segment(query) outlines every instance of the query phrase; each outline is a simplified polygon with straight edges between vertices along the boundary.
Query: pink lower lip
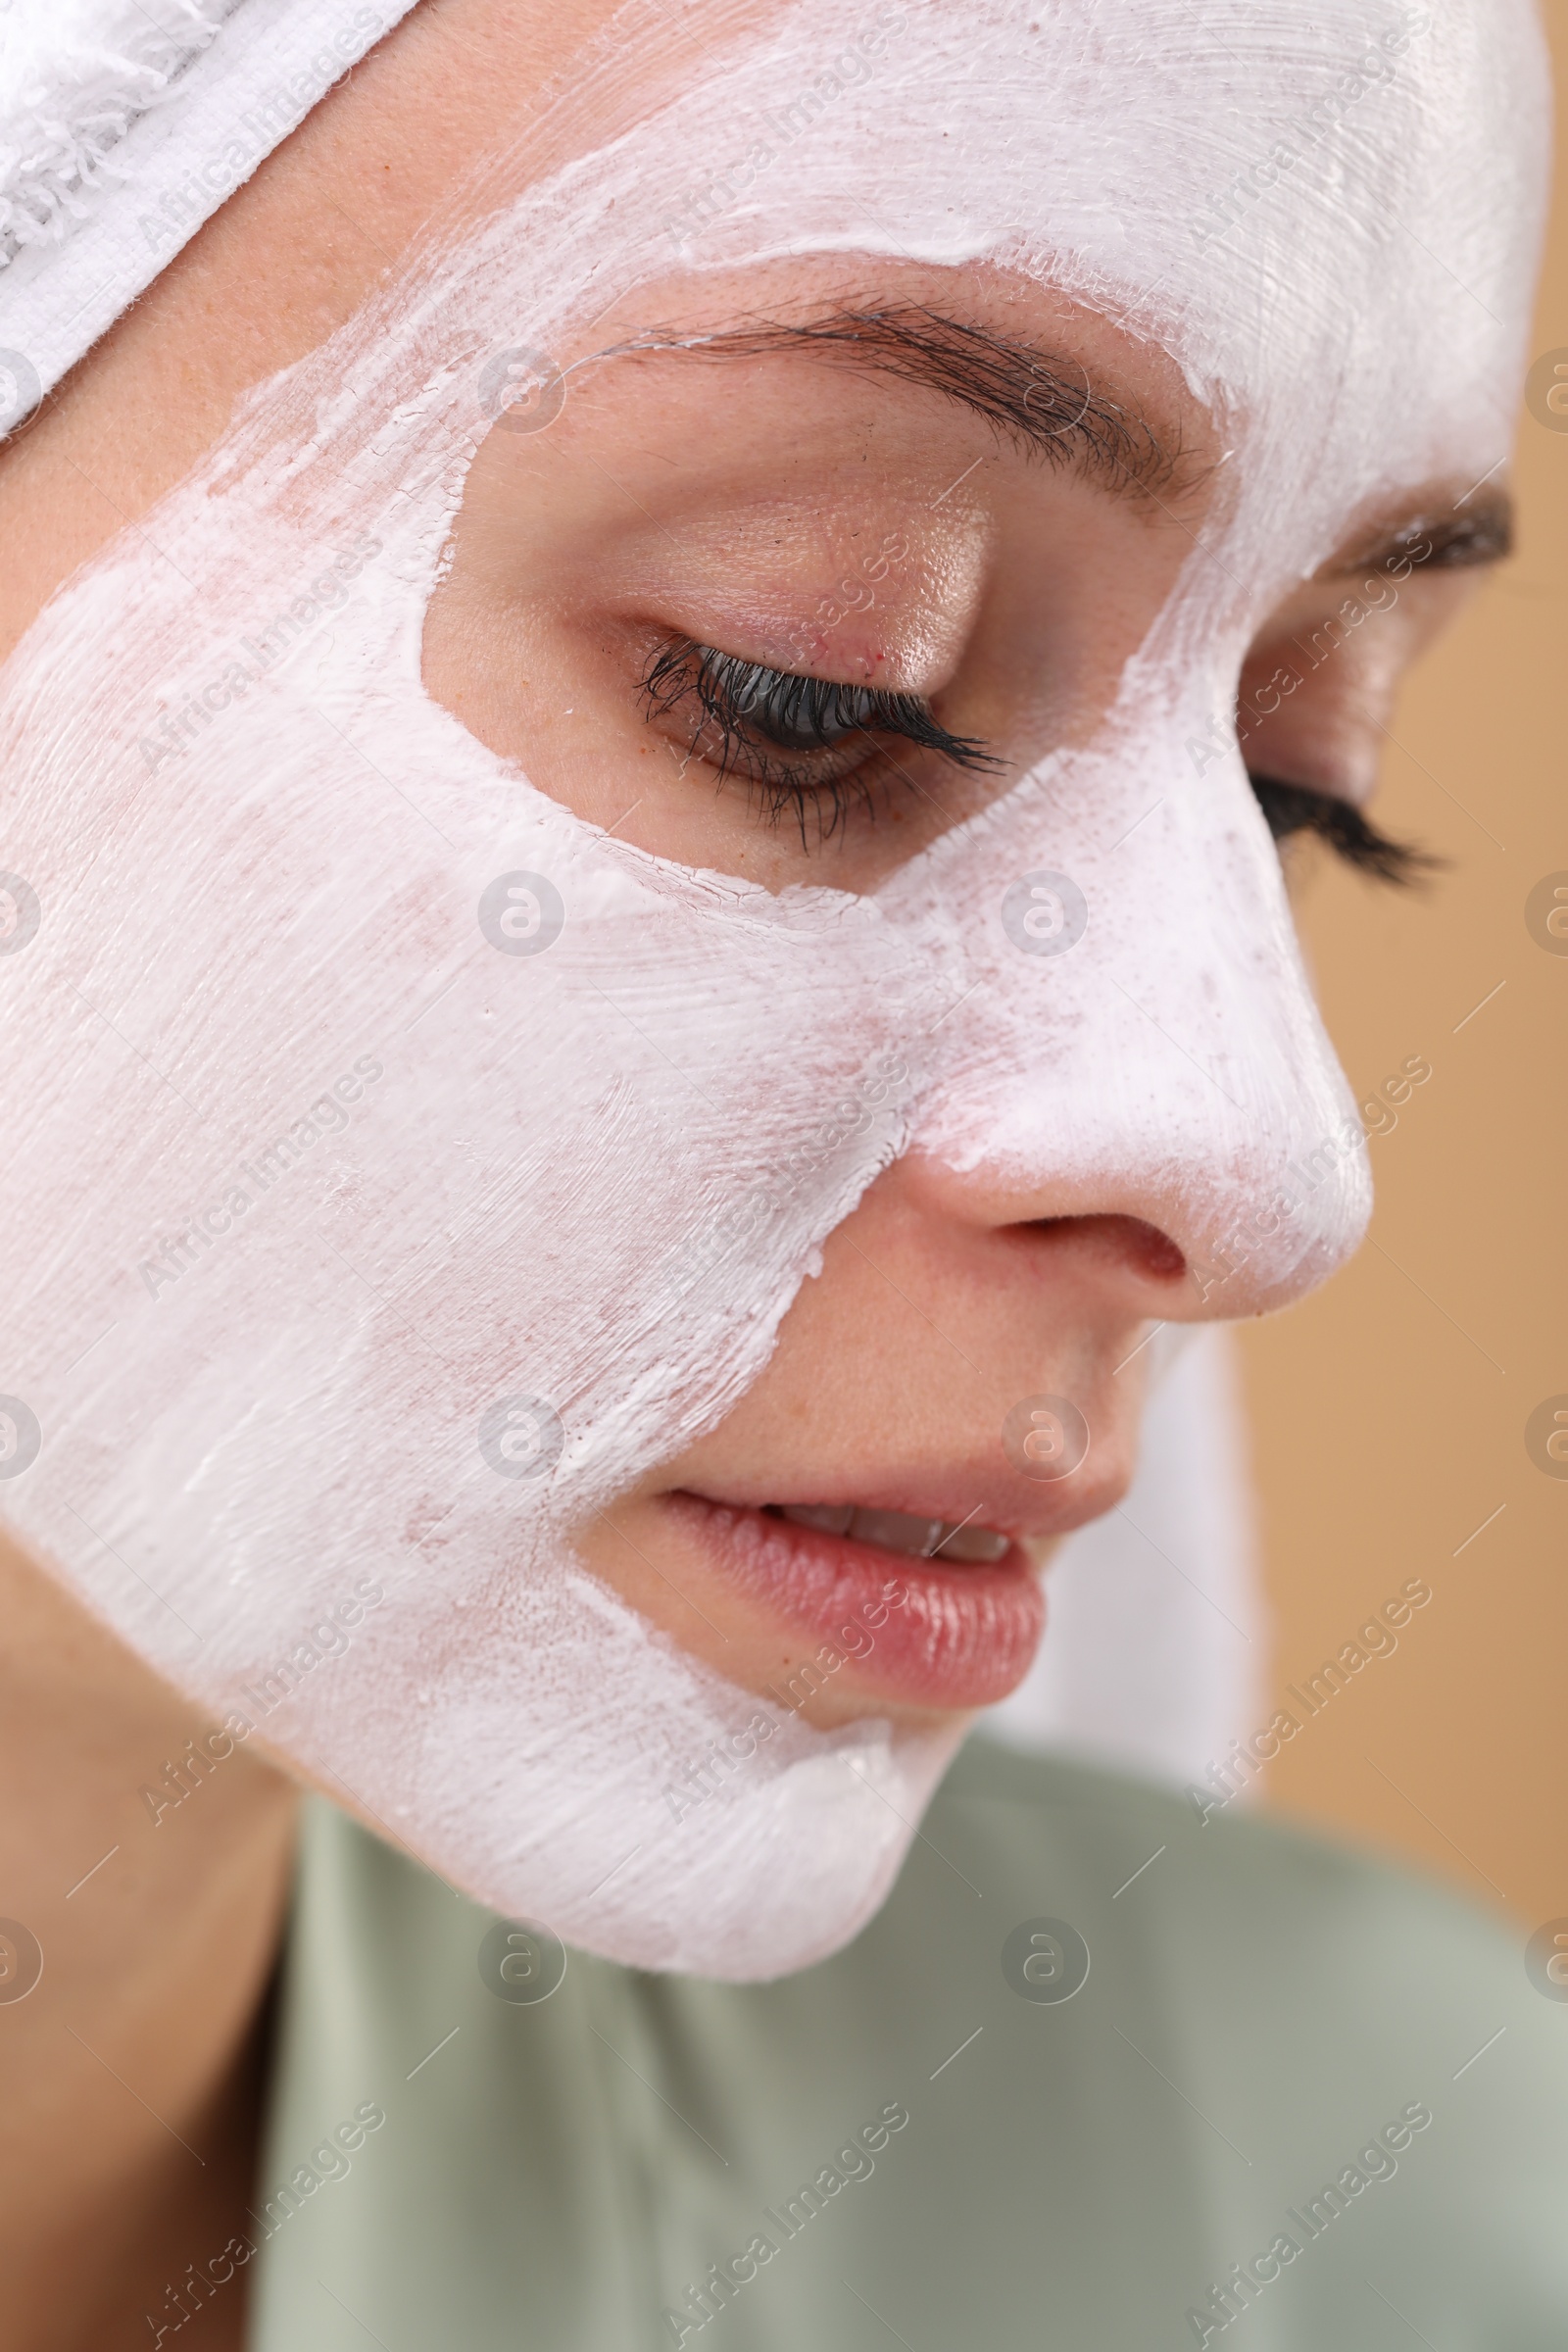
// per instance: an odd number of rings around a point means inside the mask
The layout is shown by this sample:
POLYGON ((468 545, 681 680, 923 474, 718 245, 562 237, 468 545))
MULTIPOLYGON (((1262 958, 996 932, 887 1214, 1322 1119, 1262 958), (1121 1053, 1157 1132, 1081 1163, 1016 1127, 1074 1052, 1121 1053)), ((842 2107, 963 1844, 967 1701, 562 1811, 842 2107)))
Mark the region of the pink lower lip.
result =
POLYGON ((802 1664, 830 1644, 858 1688, 906 1704, 952 1711, 984 1706, 1004 1697, 1019 1684, 1034 1658, 1044 1627, 1045 1601, 1038 1575, 1018 1544, 996 1565, 950 1567, 797 1525, 752 1508, 724 1505, 681 1491, 664 1498, 719 1573, 804 1639, 802 1664))

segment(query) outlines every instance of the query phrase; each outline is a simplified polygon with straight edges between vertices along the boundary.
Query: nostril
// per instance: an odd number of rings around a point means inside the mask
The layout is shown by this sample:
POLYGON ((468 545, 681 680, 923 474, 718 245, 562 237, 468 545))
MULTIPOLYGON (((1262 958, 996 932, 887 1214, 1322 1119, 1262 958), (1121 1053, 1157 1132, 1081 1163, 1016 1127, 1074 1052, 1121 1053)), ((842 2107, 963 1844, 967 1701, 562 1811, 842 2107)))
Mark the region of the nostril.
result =
POLYGON ((1185 1277, 1188 1269, 1184 1252, 1161 1229, 1140 1218, 1120 1215, 1104 1219, 1103 1223, 1116 1228, 1130 1255, 1136 1258, 1142 1270, 1157 1280, 1176 1281, 1185 1277))
POLYGON ((1033 1221, 1026 1230, 1113 1257, 1148 1279, 1173 1283, 1185 1277, 1188 1270, 1185 1253, 1161 1229, 1139 1217, 1118 1213, 1067 1216, 1033 1221))

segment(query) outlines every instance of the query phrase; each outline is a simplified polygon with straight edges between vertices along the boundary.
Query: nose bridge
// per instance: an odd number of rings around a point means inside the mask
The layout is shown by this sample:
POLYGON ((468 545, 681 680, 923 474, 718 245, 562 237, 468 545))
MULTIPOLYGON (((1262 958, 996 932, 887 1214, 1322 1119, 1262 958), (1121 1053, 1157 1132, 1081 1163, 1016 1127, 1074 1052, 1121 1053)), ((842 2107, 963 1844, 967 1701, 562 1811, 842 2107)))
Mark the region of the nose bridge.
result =
POLYGON ((1371 1203, 1362 1129, 1307 983, 1276 857, 1237 751, 1193 717, 1191 705, 1108 730, 1091 749, 1056 758, 992 809, 967 841, 951 838, 926 880, 934 906, 957 932, 967 991, 938 1037, 912 1151, 965 1197, 964 1212, 995 1223, 1067 1214, 1127 1212, 1160 1226, 1187 1255, 1202 1313, 1240 1315, 1287 1302, 1332 1272, 1359 1241, 1371 1203))

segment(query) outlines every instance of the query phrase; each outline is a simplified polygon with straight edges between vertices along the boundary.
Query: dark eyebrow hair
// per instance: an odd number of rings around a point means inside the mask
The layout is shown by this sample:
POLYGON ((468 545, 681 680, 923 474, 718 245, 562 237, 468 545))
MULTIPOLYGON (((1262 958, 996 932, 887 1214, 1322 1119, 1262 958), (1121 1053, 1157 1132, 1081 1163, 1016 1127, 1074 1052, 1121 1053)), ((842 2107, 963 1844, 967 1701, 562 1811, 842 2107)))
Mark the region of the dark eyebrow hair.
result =
POLYGON ((1361 551, 1352 557, 1335 559, 1322 577, 1343 578, 1364 570, 1388 566, 1409 556, 1420 568, 1452 569, 1479 566, 1506 559, 1514 549, 1514 502, 1501 487, 1490 487, 1477 499, 1475 489, 1448 503, 1430 497, 1393 523, 1376 526, 1359 541, 1361 551))
POLYGON ((615 354, 678 350, 718 357, 754 357, 794 350, 817 351, 865 371, 879 372, 938 393, 981 416, 1018 445, 1057 466, 1071 466, 1119 495, 1178 490, 1185 452, 1178 438, 1160 438, 1141 411, 1093 388, 1079 362, 920 306, 898 308, 839 309, 800 323, 772 319, 700 335, 665 335, 656 330, 614 348, 615 354))

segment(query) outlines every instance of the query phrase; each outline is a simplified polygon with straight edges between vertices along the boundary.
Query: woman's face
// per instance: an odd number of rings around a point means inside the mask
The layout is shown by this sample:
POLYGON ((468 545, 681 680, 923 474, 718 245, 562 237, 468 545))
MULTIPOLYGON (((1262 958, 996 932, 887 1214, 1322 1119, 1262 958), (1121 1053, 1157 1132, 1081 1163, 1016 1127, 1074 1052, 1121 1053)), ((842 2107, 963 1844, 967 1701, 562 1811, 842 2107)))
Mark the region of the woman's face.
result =
MULTIPOLYGON (((1066 786, 1040 836, 1040 857, 1079 867, 1092 840, 1104 893, 1145 888, 1170 858, 1175 795, 1134 756, 1070 787, 1074 753, 1095 759, 1127 673, 1225 507, 1225 435, 1165 355, 1044 288, 995 270, 785 262, 643 286, 611 321, 624 332, 561 364, 514 355, 515 408, 475 458, 423 637, 428 691, 544 792, 628 845, 782 895, 800 887, 886 900, 893 880, 1050 760, 1066 786), (787 679, 906 703, 789 702, 787 679), (947 740, 920 741, 926 711, 947 740)), ((1026 1668, 1040 1631, 1039 1562, 1052 1540, 1117 1502, 1132 1471, 1152 1323, 1177 1325, 1288 1298, 1356 1237, 1348 1203, 1318 1252, 1264 1274, 1211 1267, 1210 1225, 1274 1207, 1267 1110, 1241 1124, 1249 1159, 1226 1180, 1219 1135, 1226 1086, 1160 1024, 1157 1008, 1238 981, 1182 940, 1218 878, 1199 874, 1161 951, 1177 959, 1138 1001, 1137 1100, 1101 1102, 1089 1168, 1049 1146, 1023 1169, 1006 1163, 1000 1121, 975 1120, 967 1165, 910 1140, 831 1234, 754 1385, 723 1418, 575 1530, 576 1548, 650 1620, 754 1691, 796 1679, 808 1721, 954 1710, 1003 1697, 1026 1668), (908 1597, 810 1689, 797 1671, 893 1575, 908 1597), (1159 1111, 1207 1083, 1217 1100, 1176 1161, 1159 1111), (1027 1398, 1065 1397, 1084 1433, 1046 1410, 1031 1447, 1027 1398)), ((1491 485, 1461 508, 1463 465, 1451 476, 1396 481, 1353 514, 1309 581, 1248 599, 1241 700, 1253 706, 1250 768, 1357 808, 1370 794, 1399 674, 1506 541, 1505 502, 1491 485)), ((1279 905, 1263 816, 1201 740, 1176 790, 1197 821, 1200 869, 1245 826, 1261 852, 1230 948, 1254 953, 1279 905)), ((1101 963, 1064 1079, 1040 1046, 1017 1053, 1011 1086, 1072 1088, 1081 1111, 1128 1051, 1126 966, 1101 963)), ((1059 977, 1024 930, 974 992, 980 1026, 996 1022, 998 987, 1050 1010, 1059 977)), ((823 1103, 824 1150, 875 1129, 899 1087, 823 1103)), ((1048 895, 1040 944, 1076 949, 1048 895)), ((1292 1000, 1301 983, 1288 955, 1269 977, 1292 1000)), ((1305 1043, 1301 1084, 1321 1084, 1317 1039, 1305 1043)))
MULTIPOLYGON (((1497 487, 1529 280, 1531 163, 1502 162, 1533 37, 1518 12, 1251 8, 1212 55, 1140 6, 1095 51, 1071 7, 1002 21, 945 3, 844 18, 813 6, 630 31, 581 64, 519 151, 495 97, 516 31, 477 0, 393 41, 299 187, 302 282, 325 202, 373 230, 449 198, 451 162, 399 133, 433 90, 457 93, 485 167, 318 352, 303 359, 40 618, 7 673, 12 868, 51 917, 13 967, 40 1043, 12 1174, 11 1328, 105 1340, 62 1374, 40 1342, 14 1381, 40 1433, 12 1495, 18 1524, 150 1657, 496 1903, 632 1960, 761 1975, 829 1947, 877 1900, 965 1714, 1014 1686, 1040 1637, 1039 1553, 1117 1499, 1130 1472, 1152 1328, 1283 1304, 1344 1258, 1366 1214, 1359 1128, 1304 986, 1270 827, 1365 802, 1399 674, 1506 536, 1497 487), (272 1697, 273 1670, 370 1568, 385 1596, 272 1697), (91 1131, 127 1138, 111 1177, 84 1148, 91 1131), (365 169, 390 125, 397 195, 365 169)), ((243 211, 215 267, 268 354, 266 306, 245 288, 243 211)))

